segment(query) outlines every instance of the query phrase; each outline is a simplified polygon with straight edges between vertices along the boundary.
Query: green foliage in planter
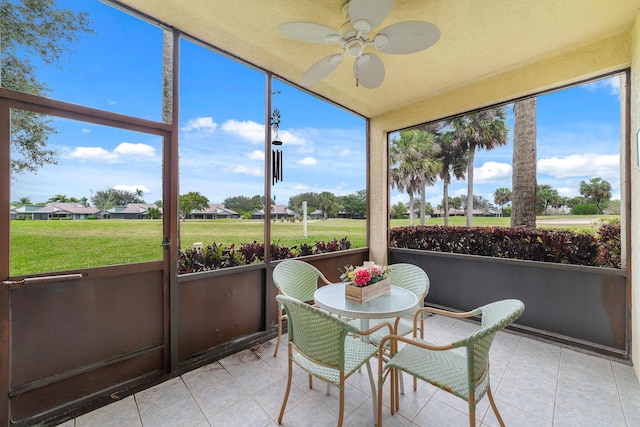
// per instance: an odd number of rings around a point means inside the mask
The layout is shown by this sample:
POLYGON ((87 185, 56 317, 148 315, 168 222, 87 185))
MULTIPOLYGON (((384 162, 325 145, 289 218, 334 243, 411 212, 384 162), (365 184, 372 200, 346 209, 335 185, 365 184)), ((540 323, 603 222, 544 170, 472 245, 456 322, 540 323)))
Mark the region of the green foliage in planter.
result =
POLYGON ((600 226, 597 232, 597 236, 600 243, 599 264, 606 267, 616 268, 620 268, 621 264, 621 247, 620 220, 612 220, 610 221, 604 221, 600 226))
MULTIPOLYGON (((178 274, 185 274, 251 264, 264 261, 264 244, 255 241, 251 243, 241 244, 237 251, 234 243, 229 247, 218 246, 215 242, 203 248, 192 247, 178 252, 178 274)), ((334 239, 328 242, 318 241, 312 246, 305 243, 290 248, 273 243, 270 246, 271 259, 276 260, 316 254, 346 250, 352 246, 350 242, 346 237, 339 240, 334 239)))
MULTIPOLYGON (((526 260, 577 265, 619 267, 619 258, 616 266, 616 254, 615 226, 604 230, 607 236, 608 248, 605 252, 607 257, 603 258, 603 243, 595 236, 589 234, 563 230, 540 229, 523 227, 472 227, 415 226, 417 227, 399 227, 391 229, 390 238, 391 247, 415 249, 526 260)), ((617 247, 619 251, 619 225, 617 231, 617 247)))

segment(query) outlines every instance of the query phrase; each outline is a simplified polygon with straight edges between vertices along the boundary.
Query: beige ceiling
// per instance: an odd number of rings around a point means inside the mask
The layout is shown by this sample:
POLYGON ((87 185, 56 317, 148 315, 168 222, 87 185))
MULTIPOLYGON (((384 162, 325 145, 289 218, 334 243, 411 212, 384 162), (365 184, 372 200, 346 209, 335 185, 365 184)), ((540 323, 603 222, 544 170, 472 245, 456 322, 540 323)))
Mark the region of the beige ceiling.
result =
MULTIPOLYGON (((565 53, 629 31, 640 10, 640 0, 397 0, 390 14, 371 34, 393 23, 408 20, 421 20, 430 22, 440 27, 441 38, 434 46, 421 52, 404 55, 379 54, 385 64, 386 74, 384 82, 376 89, 357 87, 352 71, 352 60, 348 57, 327 77, 307 89, 367 117, 374 117, 461 87, 565 53)), ((292 21, 315 22, 337 29, 344 23, 341 12, 343 0, 121 0, 122 4, 130 7, 287 80, 297 83, 308 68, 327 55, 341 52, 338 45, 320 45, 289 40, 280 35, 276 29, 279 24, 292 21)))

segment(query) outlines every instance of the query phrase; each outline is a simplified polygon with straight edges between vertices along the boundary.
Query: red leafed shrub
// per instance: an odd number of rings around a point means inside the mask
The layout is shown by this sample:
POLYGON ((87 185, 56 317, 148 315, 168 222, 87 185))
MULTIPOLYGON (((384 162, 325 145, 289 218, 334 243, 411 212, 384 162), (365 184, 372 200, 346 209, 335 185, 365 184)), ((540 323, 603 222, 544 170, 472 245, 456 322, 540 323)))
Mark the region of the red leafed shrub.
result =
POLYGON ((523 227, 467 227, 422 226, 393 228, 390 232, 390 246, 394 247, 506 258, 589 266, 620 267, 620 226, 603 224, 598 236, 565 230, 540 229, 523 227))
MULTIPOLYGON (((256 263, 264 261, 264 244, 255 241, 251 243, 244 243, 238 248, 233 244, 229 247, 218 246, 215 242, 203 248, 189 248, 178 251, 178 274, 185 274, 256 263)), ((316 241, 313 246, 303 243, 300 247, 294 246, 290 248, 274 243, 270 245, 271 260, 277 260, 344 250, 350 249, 351 243, 346 237, 339 240, 334 239, 328 242, 316 241)))

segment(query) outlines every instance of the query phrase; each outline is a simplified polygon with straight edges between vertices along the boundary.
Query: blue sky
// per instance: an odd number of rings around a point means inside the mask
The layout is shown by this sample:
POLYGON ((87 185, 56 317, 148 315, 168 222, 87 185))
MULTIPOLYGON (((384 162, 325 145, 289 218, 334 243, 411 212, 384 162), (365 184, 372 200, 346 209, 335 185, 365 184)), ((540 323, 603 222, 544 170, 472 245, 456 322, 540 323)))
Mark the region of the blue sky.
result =
MULTIPOLYGON (((251 196, 263 193, 265 78, 263 74, 207 50, 189 41, 181 42, 180 166, 180 192, 198 191, 207 196, 211 203, 219 203, 228 197, 240 195, 251 196)), ((44 67, 35 60, 40 76, 52 89, 51 98, 154 120, 161 120, 161 30, 96 1, 57 1, 63 7, 86 10, 91 14, 96 34, 85 36, 61 68, 44 67)), ((611 78, 588 85, 551 93, 538 98, 538 184, 550 184, 564 196, 578 196, 580 182, 598 176, 610 182, 614 199, 620 199, 619 164, 620 116, 618 78, 611 78)), ((142 189, 147 203, 161 199, 162 147, 158 137, 67 120, 55 119, 59 133, 50 138, 49 144, 60 153, 60 164, 45 167, 35 175, 20 175, 12 183, 11 201, 28 196, 32 202, 44 201, 57 194, 80 198, 110 187, 131 190, 142 189)), ((365 120, 323 102, 280 82, 274 82, 273 104, 281 111, 282 119, 279 135, 283 141, 284 181, 276 184, 272 191, 278 204, 285 204, 291 196, 304 192, 329 191, 337 195, 351 194, 365 187, 364 165, 365 157, 365 120)), ((474 193, 491 200, 496 187, 511 187, 511 159, 512 142, 491 152, 477 151, 475 162, 474 193)), ((427 198, 435 206, 442 201, 442 182, 428 189, 427 198)), ((454 181, 450 188, 450 196, 465 194, 468 186, 465 181, 454 181)), ((391 204, 408 201, 408 195, 393 191, 391 204)), ((512 128, 512 110, 508 107, 508 126, 512 128)))

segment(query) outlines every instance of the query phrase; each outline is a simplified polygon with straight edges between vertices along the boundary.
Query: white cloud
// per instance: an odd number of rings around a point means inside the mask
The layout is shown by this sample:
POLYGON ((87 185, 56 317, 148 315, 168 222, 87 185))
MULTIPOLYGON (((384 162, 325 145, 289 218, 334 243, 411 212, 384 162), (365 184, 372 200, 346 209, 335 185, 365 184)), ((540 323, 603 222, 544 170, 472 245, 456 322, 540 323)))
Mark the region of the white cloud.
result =
POLYGON ((83 128, 82 131, 83 134, 87 134, 91 132, 92 131, 86 128, 83 128))
POLYGON ((139 143, 135 143, 123 142, 116 147, 114 151, 115 154, 125 156, 153 157, 155 154, 155 150, 153 147, 146 144, 139 143))
POLYGON ((347 157, 351 155, 351 151, 348 149, 344 149, 339 152, 339 156, 343 157, 347 157))
POLYGON ((265 156, 264 155, 264 151, 256 150, 255 150, 250 153, 246 156, 248 157, 252 160, 264 160, 265 156))
POLYGON ((305 157, 296 163, 305 166, 312 166, 317 164, 317 160, 315 158, 311 157, 305 157))
POLYGON ((76 147, 64 157, 77 160, 83 162, 88 161, 108 163, 119 163, 123 162, 125 157, 144 157, 146 158, 155 156, 155 149, 151 146, 145 144, 124 142, 120 144, 111 152, 101 147, 76 147))
POLYGON ((263 174, 262 168, 256 167, 251 167, 244 165, 235 165, 227 168, 226 169, 227 171, 237 173, 255 176, 262 176, 263 174))
POLYGON ((284 145, 304 145, 308 144, 308 140, 299 134, 302 133, 294 130, 279 130, 279 136, 284 145))
POLYGON ((78 160, 83 162, 86 161, 93 161, 111 163, 115 163, 121 161, 120 156, 116 153, 108 151, 101 147, 76 147, 66 156, 69 158, 78 160))
POLYGON ((510 164, 493 162, 487 162, 478 168, 474 168, 474 182, 479 184, 483 183, 498 182, 511 179, 512 173, 512 167, 510 164))
POLYGON ((620 76, 614 76, 609 78, 601 80, 596 81, 585 85, 583 87, 590 91, 596 91, 602 88, 609 90, 609 95, 616 95, 616 96, 620 94, 620 76))
POLYGON ((265 133, 264 125, 251 121, 243 121, 229 120, 222 124, 222 130, 227 133, 240 137, 253 143, 264 143, 265 133))
POLYGON ((614 178, 619 177, 620 165, 619 154, 603 154, 588 153, 584 154, 577 154, 564 157, 555 157, 538 160, 537 169, 539 173, 545 173, 559 179, 573 177, 589 177, 614 178))
POLYGON ((108 106, 109 105, 114 105, 118 104, 118 101, 116 100, 111 99, 107 99, 108 106))
POLYGON ((125 191, 133 193, 137 193, 137 190, 141 190, 144 194, 150 192, 150 189, 142 184, 134 185, 119 184, 112 187, 116 190, 125 191))
POLYGON ((292 190, 299 192, 308 192, 308 191, 311 187, 307 185, 304 185, 298 184, 293 186, 292 185, 292 190))
POLYGON ((214 133, 218 125, 213 120, 211 117, 198 117, 193 119, 189 119, 185 125, 181 129, 182 131, 189 132, 196 132, 202 135, 209 135, 214 133))

